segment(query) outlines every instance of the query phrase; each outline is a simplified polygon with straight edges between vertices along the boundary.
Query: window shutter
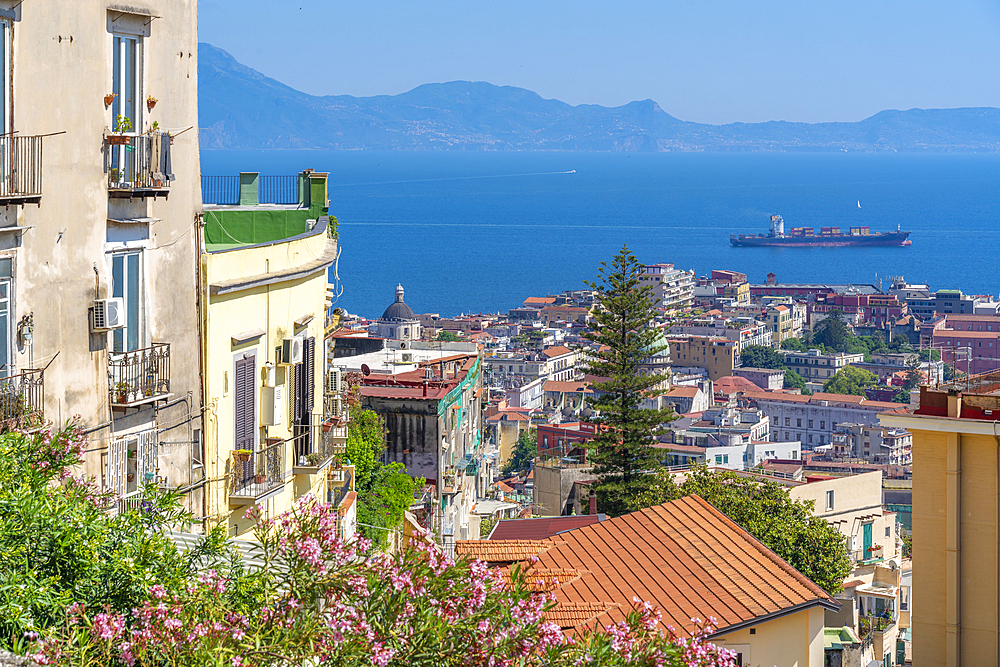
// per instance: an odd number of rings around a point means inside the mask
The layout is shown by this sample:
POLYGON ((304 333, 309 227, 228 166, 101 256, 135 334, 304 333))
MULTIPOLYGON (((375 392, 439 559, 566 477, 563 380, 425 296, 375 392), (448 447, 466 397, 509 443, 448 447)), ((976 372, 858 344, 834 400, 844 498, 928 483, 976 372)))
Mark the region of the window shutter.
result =
POLYGON ((315 358, 315 337, 310 337, 305 339, 303 354, 303 368, 305 377, 304 381, 306 385, 304 394, 305 398, 304 412, 303 416, 306 420, 305 423, 309 423, 315 403, 315 383, 316 379, 315 358))
POLYGON ((255 356, 252 355, 236 361, 235 396, 235 449, 254 450, 255 412, 255 356))

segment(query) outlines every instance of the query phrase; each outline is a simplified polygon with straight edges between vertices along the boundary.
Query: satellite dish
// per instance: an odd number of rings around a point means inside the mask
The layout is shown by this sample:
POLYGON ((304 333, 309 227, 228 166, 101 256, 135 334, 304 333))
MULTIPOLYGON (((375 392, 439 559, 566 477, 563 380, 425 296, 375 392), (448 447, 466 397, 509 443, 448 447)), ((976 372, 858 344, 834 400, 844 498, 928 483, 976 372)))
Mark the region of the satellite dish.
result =
POLYGON ((368 376, 371 372, 370 367, 366 364, 362 364, 361 369, 362 372, 364 376, 368 376))

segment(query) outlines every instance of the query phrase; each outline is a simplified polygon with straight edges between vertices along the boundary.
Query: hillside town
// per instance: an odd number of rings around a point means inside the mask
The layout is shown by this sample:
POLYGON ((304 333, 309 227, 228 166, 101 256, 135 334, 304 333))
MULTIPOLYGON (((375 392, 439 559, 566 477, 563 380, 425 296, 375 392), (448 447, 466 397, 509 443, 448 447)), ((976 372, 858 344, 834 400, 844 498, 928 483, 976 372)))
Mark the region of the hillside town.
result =
POLYGON ((146 664, 321 664, 316 649, 360 652, 335 664, 395 664, 406 648, 359 615, 363 602, 342 603, 336 595, 372 595, 380 582, 408 592, 388 627, 417 621, 411 605, 425 604, 438 636, 463 619, 478 643, 537 656, 578 636, 610 643, 608 664, 631 664, 615 638, 640 626, 674 648, 704 641, 712 665, 957 665, 997 654, 998 462, 995 410, 1000 410, 1000 300, 893 278, 886 284, 782 284, 774 272, 755 285, 743 273, 720 269, 702 277, 669 263, 639 264, 624 296, 643 300, 628 307, 652 315, 621 335, 642 342, 627 373, 600 375, 615 355, 598 339, 613 311, 609 290, 596 287, 527 297, 505 313, 441 316, 397 286, 378 318, 347 313, 331 280, 342 252, 360 252, 340 235, 328 174, 308 168, 283 176, 200 173, 198 132, 196 3, 171 0, 118 7, 89 0, 59 5, 80 28, 74 39, 107 46, 84 57, 69 56, 73 38, 55 40, 30 4, 0 2, 0 37, 14 58, 4 70, 11 96, 0 142, 0 365, 0 441, 3 563, 0 641, 23 654, 40 637, 32 661, 61 665, 84 640, 52 629, 83 622, 111 658, 89 664, 129 664, 169 609, 177 651, 205 647, 198 661, 172 663, 150 647, 146 664), (628 482, 644 487, 624 512, 608 500, 606 442, 623 433, 609 417, 621 382, 637 387, 635 413, 659 420, 643 434, 628 482), (769 500, 766 511, 787 511, 815 544, 763 534, 722 505, 727 490, 769 500), (46 84, 73 102, 50 114, 30 76, 39 57, 60 61, 46 84), (442 573, 461 570, 465 585, 441 588, 483 599, 444 604, 427 592, 442 573), (323 616, 339 638, 266 634, 323 616), (486 598, 528 630, 517 636, 484 616, 486 598), (85 513, 44 523, 48 494, 85 513), (92 581, 62 561, 94 557, 92 581), (348 569, 347 582, 310 590, 338 567, 348 569), (276 640, 268 649, 238 643, 253 631, 276 640), (102 527, 56 545, 45 540, 90 526, 102 527), (294 660, 279 651, 304 646, 294 660))

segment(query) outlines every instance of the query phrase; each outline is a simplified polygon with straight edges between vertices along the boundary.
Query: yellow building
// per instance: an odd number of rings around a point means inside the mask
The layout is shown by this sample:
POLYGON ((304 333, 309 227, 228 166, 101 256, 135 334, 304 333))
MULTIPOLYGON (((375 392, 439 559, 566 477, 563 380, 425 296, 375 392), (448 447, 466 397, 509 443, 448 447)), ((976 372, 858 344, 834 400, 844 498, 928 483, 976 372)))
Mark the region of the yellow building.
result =
POLYGON ((973 377, 967 385, 936 388, 921 387, 920 407, 915 414, 880 414, 882 425, 907 429, 913 433, 913 598, 916 604, 911 611, 914 662, 927 667, 970 665, 995 665, 1000 663, 1000 613, 998 543, 998 494, 1000 490, 1000 441, 997 417, 1000 413, 1000 373, 973 377))
POLYGON ((767 314, 767 321, 773 334, 773 342, 778 345, 783 341, 789 338, 793 337, 793 320, 792 311, 788 306, 778 305, 768 309, 767 314))
POLYGON ((320 499, 345 504, 344 515, 352 513, 351 470, 330 471, 332 462, 346 440, 346 410, 341 393, 342 379, 337 371, 325 372, 323 341, 328 267, 337 260, 336 232, 327 213, 326 175, 308 171, 270 183, 252 174, 240 174, 238 181, 205 180, 205 201, 224 203, 205 205, 201 278, 203 294, 204 386, 206 401, 205 474, 207 478, 204 513, 208 527, 224 524, 231 536, 245 535, 254 525, 245 516, 250 507, 259 507, 265 518, 288 510, 293 500, 311 492, 320 499), (277 204, 261 205, 258 191, 277 204))
POLYGON ((738 350, 738 343, 725 338, 694 336, 669 336, 667 340, 670 347, 670 360, 674 367, 699 367, 707 369, 710 380, 715 381, 733 374, 733 369, 737 366, 738 350))

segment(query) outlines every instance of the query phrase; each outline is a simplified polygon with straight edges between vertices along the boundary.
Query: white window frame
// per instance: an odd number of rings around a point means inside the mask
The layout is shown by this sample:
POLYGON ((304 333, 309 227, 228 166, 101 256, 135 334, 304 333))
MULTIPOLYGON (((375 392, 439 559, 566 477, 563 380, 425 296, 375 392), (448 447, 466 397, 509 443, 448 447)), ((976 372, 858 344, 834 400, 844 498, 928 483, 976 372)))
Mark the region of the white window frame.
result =
MULTIPOLYGON (((135 347, 130 349, 128 345, 128 339, 130 331, 129 322, 131 310, 130 303, 130 295, 127 281, 122 285, 121 296, 124 304, 125 324, 122 328, 113 330, 109 344, 111 353, 117 355, 148 347, 146 338, 147 330, 147 294, 145 270, 145 248, 141 246, 134 247, 118 247, 106 250, 110 282, 108 295, 115 298, 117 292, 114 277, 114 265, 116 257, 133 256, 138 257, 138 278, 137 293, 135 301, 137 310, 136 317, 136 342, 135 347), (122 341, 121 349, 117 349, 117 342, 120 335, 122 341)), ((123 261, 123 275, 127 274, 127 263, 123 261)))

